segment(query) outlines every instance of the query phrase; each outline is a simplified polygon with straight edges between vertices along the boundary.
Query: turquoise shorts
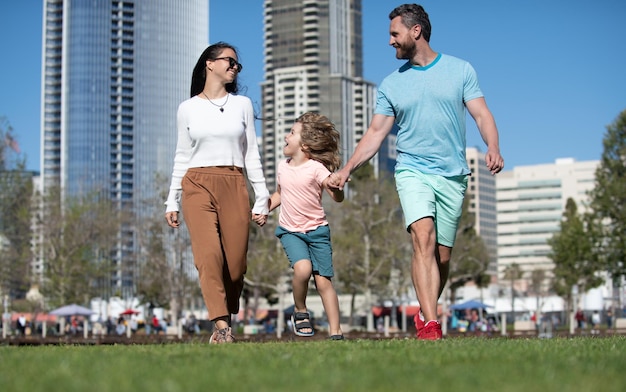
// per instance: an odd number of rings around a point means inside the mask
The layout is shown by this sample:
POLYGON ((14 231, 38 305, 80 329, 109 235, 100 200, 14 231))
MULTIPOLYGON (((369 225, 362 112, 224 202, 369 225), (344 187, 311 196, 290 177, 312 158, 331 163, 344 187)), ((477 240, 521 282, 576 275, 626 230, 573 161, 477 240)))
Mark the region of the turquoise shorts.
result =
POLYGON ((275 229, 275 234, 280 240, 292 268, 299 260, 309 260, 312 265, 313 273, 326 277, 333 277, 332 251, 330 231, 328 225, 324 225, 306 233, 292 232, 287 230, 279 226, 275 229))
POLYGON ((434 219, 437 243, 449 247, 453 247, 455 240, 457 228, 461 217, 463 201, 468 182, 468 175, 445 177, 439 175, 425 174, 413 169, 401 169, 395 172, 396 187, 400 200, 405 219, 405 224, 408 232, 411 224, 420 219, 430 216, 434 219))

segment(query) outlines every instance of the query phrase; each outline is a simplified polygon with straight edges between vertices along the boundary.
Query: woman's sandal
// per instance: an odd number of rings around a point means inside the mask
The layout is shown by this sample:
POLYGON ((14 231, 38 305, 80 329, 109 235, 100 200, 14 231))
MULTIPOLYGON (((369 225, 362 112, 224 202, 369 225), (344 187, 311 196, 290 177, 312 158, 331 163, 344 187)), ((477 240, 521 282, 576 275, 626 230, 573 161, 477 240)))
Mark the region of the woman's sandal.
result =
POLYGON ((310 316, 308 312, 294 312, 291 317, 293 328, 294 333, 298 336, 309 337, 314 335, 314 331, 311 323, 310 322, 310 316), (310 329, 310 332, 303 332, 302 329, 310 329))

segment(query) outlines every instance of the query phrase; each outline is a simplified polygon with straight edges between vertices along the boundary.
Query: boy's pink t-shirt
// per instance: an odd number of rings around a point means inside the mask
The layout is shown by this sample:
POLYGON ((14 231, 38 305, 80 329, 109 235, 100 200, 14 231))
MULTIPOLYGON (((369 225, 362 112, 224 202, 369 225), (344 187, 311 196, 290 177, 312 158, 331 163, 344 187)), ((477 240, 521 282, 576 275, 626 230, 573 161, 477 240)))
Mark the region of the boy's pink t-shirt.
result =
POLYGON ((315 229, 320 226, 328 224, 322 205, 322 183, 331 173, 324 165, 317 161, 310 159, 306 162, 298 166, 289 165, 288 160, 279 162, 277 174, 277 183, 280 187, 281 204, 279 218, 279 225, 288 231, 304 233, 315 229))

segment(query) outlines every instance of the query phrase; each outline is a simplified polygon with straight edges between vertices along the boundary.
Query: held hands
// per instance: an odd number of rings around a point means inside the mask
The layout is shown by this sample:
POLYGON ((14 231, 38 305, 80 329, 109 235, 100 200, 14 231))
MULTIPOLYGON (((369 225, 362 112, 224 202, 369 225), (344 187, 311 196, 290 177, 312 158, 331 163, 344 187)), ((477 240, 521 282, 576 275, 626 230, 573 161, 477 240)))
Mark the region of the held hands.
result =
POLYGON ((180 226, 180 222, 178 219, 178 212, 176 211, 172 211, 170 212, 166 212, 165 217, 165 219, 168 225, 173 228, 177 228, 180 226))
POLYGON ((349 176, 349 175, 344 174, 343 170, 339 171, 331 174, 328 178, 328 186, 330 189, 334 189, 343 190, 344 184, 349 181, 350 181, 349 176))
MULTIPOLYGON (((264 226, 267 222, 268 218, 268 214, 257 214, 253 213, 252 216, 252 220, 260 226, 264 226)), ((272 200, 273 194, 272 197, 268 198, 268 209, 271 213, 272 209, 272 200)))
POLYGON ((252 214, 252 220, 260 226, 264 226, 265 225, 267 221, 268 215, 256 214, 252 214))

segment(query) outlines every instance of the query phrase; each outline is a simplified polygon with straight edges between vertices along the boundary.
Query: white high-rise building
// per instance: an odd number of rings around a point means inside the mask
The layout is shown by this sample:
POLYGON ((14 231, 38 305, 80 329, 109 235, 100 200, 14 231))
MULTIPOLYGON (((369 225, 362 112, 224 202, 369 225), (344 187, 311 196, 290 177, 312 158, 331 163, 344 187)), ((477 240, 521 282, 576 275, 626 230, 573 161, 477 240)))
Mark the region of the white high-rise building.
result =
POLYGON ((595 186, 595 173, 600 161, 588 161, 578 162, 570 158, 558 159, 552 164, 544 164, 516 167, 509 171, 502 172, 496 176, 497 198, 498 266, 499 279, 503 280, 505 268, 515 263, 522 269, 523 277, 516 284, 516 291, 527 292, 531 282, 530 272, 537 269, 546 270, 546 278, 551 277, 552 260, 548 258, 551 248, 546 241, 560 230, 560 224, 567 200, 571 198, 577 203, 579 213, 583 213, 587 209, 588 197, 587 192, 595 186))
MULTIPOLYGON (((341 134, 342 154, 345 163, 369 125, 375 104, 375 85, 362 79, 362 17, 360 0, 264 0, 264 22, 265 74, 262 86, 262 154, 264 162, 264 172, 270 189, 274 189, 277 163, 284 158, 282 150, 285 137, 297 117, 308 111, 318 112, 329 117, 341 134)), ((376 165, 376 159, 371 162, 376 165)))
POLYGON ((477 233, 483 240, 487 248, 489 256, 489 265, 486 272, 494 278, 497 274, 497 220, 496 197, 496 176, 492 175, 486 166, 485 158, 485 154, 477 149, 478 148, 466 148, 466 160, 471 171, 467 193, 470 199, 469 212, 473 213, 475 217, 475 228, 477 233))

